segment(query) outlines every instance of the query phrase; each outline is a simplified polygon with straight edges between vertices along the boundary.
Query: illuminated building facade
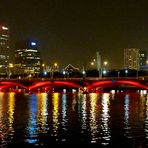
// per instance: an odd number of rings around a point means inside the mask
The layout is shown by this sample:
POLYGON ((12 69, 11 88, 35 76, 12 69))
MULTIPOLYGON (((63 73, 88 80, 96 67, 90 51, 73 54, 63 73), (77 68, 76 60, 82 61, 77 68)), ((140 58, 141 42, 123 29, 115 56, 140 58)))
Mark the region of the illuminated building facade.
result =
POLYGON ((9 51, 10 53, 9 49, 10 51, 9 47, 10 49, 9 44, 9 28, 5 25, 0 25, 0 75, 4 75, 7 74, 7 70, 9 57, 9 51))
POLYGON ((25 40, 27 41, 23 41, 16 44, 15 57, 15 71, 18 75, 19 73, 22 74, 22 73, 29 74, 33 74, 40 73, 41 67, 41 63, 40 54, 38 50, 38 43, 35 41, 25 40))
POLYGON ((145 50, 140 50, 139 56, 140 60, 140 69, 148 69, 147 60, 147 51, 145 50))
POLYGON ((140 66, 140 58, 139 57, 140 49, 135 48, 132 48, 128 49, 124 49, 124 68, 131 69, 139 70, 140 66))

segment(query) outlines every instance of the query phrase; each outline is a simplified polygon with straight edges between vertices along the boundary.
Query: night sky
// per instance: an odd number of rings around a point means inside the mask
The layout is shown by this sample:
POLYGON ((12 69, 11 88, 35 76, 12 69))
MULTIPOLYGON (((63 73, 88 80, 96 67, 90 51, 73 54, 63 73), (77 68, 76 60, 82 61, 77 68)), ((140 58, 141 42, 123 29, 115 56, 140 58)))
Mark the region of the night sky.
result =
POLYGON ((70 63, 79 68, 81 68, 85 64, 86 66, 90 64, 91 60, 96 57, 96 51, 99 51, 102 56, 102 60, 107 60, 110 68, 123 68, 123 52, 124 48, 135 48, 148 49, 148 0, 76 0, 0 0, 0 22, 4 22, 7 23, 10 29, 10 35, 12 50, 16 41, 27 39, 34 39, 39 41, 39 50, 43 59, 45 63, 50 64, 54 62, 58 62, 61 66, 65 67, 70 63))

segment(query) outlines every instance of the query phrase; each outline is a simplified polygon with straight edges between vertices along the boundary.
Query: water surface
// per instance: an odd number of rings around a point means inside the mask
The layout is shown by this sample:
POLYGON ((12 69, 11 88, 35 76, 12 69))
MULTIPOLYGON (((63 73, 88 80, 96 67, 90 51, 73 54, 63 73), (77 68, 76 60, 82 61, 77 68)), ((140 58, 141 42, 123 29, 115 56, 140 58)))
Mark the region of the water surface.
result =
POLYGON ((109 93, 100 93, 102 94, 94 93, 87 94, 75 93, 55 93, 47 94, 49 93, 27 94, 5 93, 0 92, 0 146, 5 148, 6 147, 18 146, 33 147, 48 147, 53 144, 93 144, 97 145, 101 147, 124 147, 134 147, 132 148, 141 147, 148 147, 148 99, 147 95, 143 95, 139 93, 119 93, 115 94, 109 93))

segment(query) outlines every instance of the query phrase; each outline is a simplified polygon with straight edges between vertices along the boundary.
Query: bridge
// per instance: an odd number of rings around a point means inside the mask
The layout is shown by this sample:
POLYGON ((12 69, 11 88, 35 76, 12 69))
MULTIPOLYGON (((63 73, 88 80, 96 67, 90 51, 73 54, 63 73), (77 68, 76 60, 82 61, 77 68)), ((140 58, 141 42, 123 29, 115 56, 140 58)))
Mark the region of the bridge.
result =
POLYGON ((4 79, 0 81, 0 91, 3 92, 27 92, 31 93, 38 92, 44 92, 61 91, 64 89, 68 89, 66 90, 70 91, 74 89, 77 91, 81 91, 85 93, 94 92, 100 92, 105 90, 114 89, 134 90, 148 90, 148 82, 147 80, 143 80, 130 78, 108 78, 104 79, 94 78, 68 78, 70 79, 61 78, 59 79, 4 79))

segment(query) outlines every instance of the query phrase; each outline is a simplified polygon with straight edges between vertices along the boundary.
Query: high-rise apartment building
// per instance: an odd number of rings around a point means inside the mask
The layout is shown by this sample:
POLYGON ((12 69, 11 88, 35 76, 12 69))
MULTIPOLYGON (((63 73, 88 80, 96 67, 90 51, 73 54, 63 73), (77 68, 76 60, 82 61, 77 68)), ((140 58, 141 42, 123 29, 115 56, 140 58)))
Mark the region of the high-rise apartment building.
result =
POLYGON ((147 66, 147 51, 145 50, 135 48, 131 48, 129 49, 124 49, 124 68, 133 69, 134 69, 138 70, 143 69, 147 67, 146 64, 147 66))
POLYGON ((9 57, 9 51, 10 53, 9 49, 10 51, 9 47, 10 49, 9 40, 9 28, 5 25, 0 25, 0 75, 4 75, 7 74, 8 63, 9 57))
POLYGON ((140 49, 135 48, 132 48, 128 49, 124 49, 124 68, 133 69, 139 70, 140 66, 140 58, 139 57, 140 49))
POLYGON ((27 74, 31 74, 40 73, 41 67, 41 63, 40 54, 38 50, 38 43, 35 41, 25 40, 27 41, 23 41, 16 43, 15 56, 15 73, 20 74, 18 73, 23 74, 21 73, 27 74))
POLYGON ((147 51, 145 50, 140 50, 139 56, 140 60, 139 59, 140 63, 139 62, 140 65, 140 69, 148 69, 147 60, 147 51))

